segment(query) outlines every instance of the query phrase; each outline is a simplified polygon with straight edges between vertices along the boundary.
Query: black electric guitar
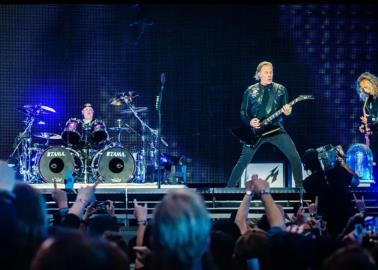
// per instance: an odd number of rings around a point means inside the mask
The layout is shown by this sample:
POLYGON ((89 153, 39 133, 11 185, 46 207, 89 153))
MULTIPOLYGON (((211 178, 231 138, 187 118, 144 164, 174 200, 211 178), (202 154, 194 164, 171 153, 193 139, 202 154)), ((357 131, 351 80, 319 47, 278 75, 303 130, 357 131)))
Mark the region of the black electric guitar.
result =
MULTIPOLYGON (((282 114, 281 109, 259 122, 261 127, 257 129, 250 126, 241 127, 237 128, 231 130, 231 133, 238 138, 241 142, 246 144, 253 148, 256 146, 263 137, 277 132, 281 129, 280 126, 271 124, 271 122, 282 114)), ((289 103, 288 103, 291 107, 298 102, 306 100, 311 100, 316 99, 311 95, 300 95, 289 103)))

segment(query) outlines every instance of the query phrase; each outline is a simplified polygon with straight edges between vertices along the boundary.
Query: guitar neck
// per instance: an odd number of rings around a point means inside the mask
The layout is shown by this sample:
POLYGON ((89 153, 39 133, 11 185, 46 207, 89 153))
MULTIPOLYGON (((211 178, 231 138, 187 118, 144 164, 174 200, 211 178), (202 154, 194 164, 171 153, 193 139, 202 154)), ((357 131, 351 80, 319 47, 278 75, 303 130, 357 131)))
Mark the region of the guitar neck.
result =
MULTIPOLYGON (((266 125, 268 124, 281 115, 282 113, 281 109, 277 111, 261 122, 261 125, 266 125)), ((291 106, 292 106, 299 101, 296 99, 293 100, 289 103, 287 103, 291 106)))

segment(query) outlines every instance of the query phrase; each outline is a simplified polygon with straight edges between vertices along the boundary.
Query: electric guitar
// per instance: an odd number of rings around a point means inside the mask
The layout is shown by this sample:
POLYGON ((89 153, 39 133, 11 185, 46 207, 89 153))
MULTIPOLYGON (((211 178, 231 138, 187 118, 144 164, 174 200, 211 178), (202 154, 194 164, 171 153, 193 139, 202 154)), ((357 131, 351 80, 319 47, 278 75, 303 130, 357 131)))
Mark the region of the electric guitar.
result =
MULTIPOLYGON (((370 138, 371 130, 368 124, 367 122, 367 124, 363 124, 363 128, 364 132, 365 142, 366 146, 370 147, 370 138)), ((367 101, 368 101, 369 96, 367 96, 364 103, 363 108, 363 115, 364 117, 368 117, 369 116, 366 112, 367 101)))
MULTIPOLYGON (((260 128, 254 128, 250 126, 241 127, 237 128, 231 130, 231 133, 238 138, 241 142, 246 144, 253 148, 258 144, 263 137, 277 132, 282 128, 280 126, 271 124, 271 122, 282 114, 281 108, 280 109, 261 121, 260 122, 260 128)), ((291 107, 298 102, 306 100, 314 100, 315 98, 311 95, 301 95, 296 98, 288 103, 291 107)))

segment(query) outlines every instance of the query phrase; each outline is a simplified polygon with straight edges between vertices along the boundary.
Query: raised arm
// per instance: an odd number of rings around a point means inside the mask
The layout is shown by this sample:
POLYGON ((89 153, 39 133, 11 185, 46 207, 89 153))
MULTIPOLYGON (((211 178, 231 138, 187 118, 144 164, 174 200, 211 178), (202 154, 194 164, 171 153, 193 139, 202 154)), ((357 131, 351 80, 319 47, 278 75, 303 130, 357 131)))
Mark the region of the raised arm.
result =
POLYGON ((246 180, 245 185, 245 190, 246 192, 241 203, 239 207, 235 218, 235 222, 239 228, 239 229, 242 235, 243 234, 247 231, 249 227, 247 224, 247 220, 251 201, 253 197, 253 192, 252 179, 258 179, 258 175, 254 174, 251 178, 246 180))
POLYGON ((279 227, 283 229, 285 228, 285 222, 280 210, 277 205, 274 201, 270 193, 269 183, 268 182, 261 179, 253 179, 252 182, 253 190, 254 190, 256 194, 260 194, 262 203, 263 203, 266 215, 269 223, 271 227, 279 227))

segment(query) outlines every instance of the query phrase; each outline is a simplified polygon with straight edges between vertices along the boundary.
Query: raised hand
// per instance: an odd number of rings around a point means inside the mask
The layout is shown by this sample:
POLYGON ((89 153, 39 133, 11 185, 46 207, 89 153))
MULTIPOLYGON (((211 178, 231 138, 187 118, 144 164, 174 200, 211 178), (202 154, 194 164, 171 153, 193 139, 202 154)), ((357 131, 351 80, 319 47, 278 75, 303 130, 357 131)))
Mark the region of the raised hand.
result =
POLYGON ((15 171, 10 167, 6 161, 0 160, 0 191, 3 190, 3 191, 12 192, 15 184, 15 171))
POLYGON ((84 210, 87 207, 93 202, 95 201, 95 195, 94 193, 96 188, 100 181, 96 181, 92 186, 88 186, 80 188, 77 195, 76 200, 72 207, 70 208, 69 213, 76 215, 80 218, 82 218, 84 210))
POLYGON ((64 191, 57 188, 57 185, 55 179, 54 182, 54 190, 53 190, 51 195, 53 200, 57 203, 59 209, 60 208, 68 208, 68 202, 67 193, 64 191))
POLYGON ((77 199, 75 200, 83 202, 88 205, 90 203, 95 201, 95 195, 94 193, 96 188, 99 183, 99 181, 97 181, 91 186, 81 187, 78 192, 77 199))
POLYGON ((298 226, 306 223, 305 210, 303 206, 300 206, 297 211, 296 215, 293 221, 294 222, 295 222, 297 226, 298 224, 298 226))
POLYGON ((113 201, 109 200, 107 200, 105 201, 109 203, 106 206, 106 211, 109 215, 114 216, 115 214, 115 209, 113 201))
POLYGON ((356 208, 357 208, 360 213, 364 213, 365 211, 366 206, 365 203, 363 194, 361 198, 362 199, 358 200, 356 196, 353 192, 353 196, 356 208))
POLYGON ((256 180, 258 179, 258 175, 257 174, 253 174, 250 178, 249 176, 249 179, 246 179, 245 186, 246 191, 253 191, 254 187, 253 189, 253 184, 252 180, 256 180))
POLYGON ((88 204, 90 205, 86 208, 85 213, 83 217, 83 220, 86 221, 96 212, 95 203, 95 202, 90 203, 92 204, 88 204))
POLYGON ((133 200, 134 206, 134 213, 133 211, 134 216, 137 220, 138 221, 142 221, 147 220, 147 203, 144 204, 144 206, 138 204, 137 200, 135 199, 133 200))
POLYGON ((309 212, 310 216, 312 217, 317 215, 318 207, 318 196, 316 196, 315 201, 315 203, 313 203, 309 204, 306 200, 306 202, 309 212))
POLYGON ((252 187, 254 191, 259 193, 260 192, 265 191, 263 190, 268 191, 269 189, 269 182, 261 179, 257 179, 257 177, 256 177, 251 180, 252 187))
POLYGON ((145 264, 145 261, 147 257, 151 254, 151 252, 148 247, 144 246, 134 246, 133 248, 136 254, 136 258, 143 264, 145 264))

